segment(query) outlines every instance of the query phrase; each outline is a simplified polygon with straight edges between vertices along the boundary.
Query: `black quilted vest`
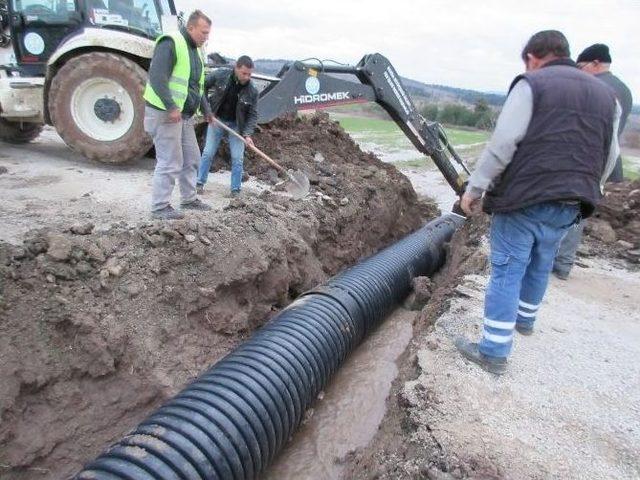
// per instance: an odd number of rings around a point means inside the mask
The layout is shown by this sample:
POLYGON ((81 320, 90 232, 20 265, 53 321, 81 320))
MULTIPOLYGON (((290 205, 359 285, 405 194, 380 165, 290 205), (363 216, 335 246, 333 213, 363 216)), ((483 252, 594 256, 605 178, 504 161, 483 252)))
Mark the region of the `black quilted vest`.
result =
POLYGON ((525 136, 519 144, 512 160, 490 191, 485 195, 484 210, 488 213, 508 212, 539 203, 551 201, 580 201, 583 218, 590 216, 601 197, 600 183, 611 143, 615 108, 615 97, 612 91, 598 79, 577 69, 570 59, 561 59, 550 62, 541 69, 518 76, 512 84, 512 88, 522 77, 530 84, 533 95, 533 114, 525 136))

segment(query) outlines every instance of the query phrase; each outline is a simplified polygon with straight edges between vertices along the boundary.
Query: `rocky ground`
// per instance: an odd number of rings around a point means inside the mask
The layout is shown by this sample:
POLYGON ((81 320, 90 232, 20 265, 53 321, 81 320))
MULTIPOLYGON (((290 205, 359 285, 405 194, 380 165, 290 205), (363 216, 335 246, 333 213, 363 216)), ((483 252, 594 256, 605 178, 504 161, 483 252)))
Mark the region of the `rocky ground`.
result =
POLYGON ((593 218, 588 220, 585 230, 588 240, 593 240, 587 244, 593 248, 583 248, 580 253, 587 255, 597 254, 626 260, 632 264, 640 264, 640 179, 632 182, 628 181, 618 184, 607 184, 605 198, 593 218))
MULTIPOLYGON (((277 190, 278 177, 254 159, 249 159, 246 168, 259 188, 239 199, 219 200, 219 187, 212 186, 204 198, 218 207, 213 213, 189 214, 185 220, 169 223, 147 222, 137 200, 130 212, 104 195, 113 180, 93 179, 87 174, 85 188, 104 194, 83 197, 93 207, 79 210, 75 223, 63 187, 47 206, 42 192, 53 181, 45 169, 56 170, 56 160, 47 157, 36 186, 21 165, 3 148, 1 184, 11 187, 11 197, 1 212, 21 235, 7 234, 12 243, 0 243, 0 434, 0 476, 4 479, 65 478, 138 422, 155 407, 251 333, 295 297, 350 264, 414 230, 437 211, 433 205, 419 202, 408 180, 394 168, 365 153, 328 117, 320 115, 299 119, 292 117, 277 121, 257 135, 256 142, 287 166, 306 170, 311 179, 312 193, 305 201, 294 201, 277 190), (124 220, 113 225, 108 222, 111 209, 124 220), (38 216, 25 216, 30 210, 38 216)), ((148 187, 147 179, 137 185, 142 192, 148 187)), ((74 199, 78 190, 68 189, 74 199)))

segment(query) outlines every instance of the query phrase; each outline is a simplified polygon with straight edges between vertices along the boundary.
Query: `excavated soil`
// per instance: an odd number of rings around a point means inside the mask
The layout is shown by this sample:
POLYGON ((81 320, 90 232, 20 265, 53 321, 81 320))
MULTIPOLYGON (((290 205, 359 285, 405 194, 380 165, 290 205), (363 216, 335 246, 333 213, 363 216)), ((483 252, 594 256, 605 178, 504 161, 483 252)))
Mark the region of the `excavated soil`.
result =
POLYGON ((622 259, 637 267, 640 263, 640 180, 612 184, 607 184, 605 197, 593 217, 585 226, 585 231, 587 238, 587 246, 579 252, 584 256, 591 256, 595 254, 622 259))
MULTIPOLYGON (((287 167, 306 170, 312 181, 312 194, 304 201, 295 201, 277 192, 235 199, 221 211, 189 214, 185 220, 168 223, 116 224, 106 231, 95 231, 90 223, 59 225, 28 232, 22 245, 0 244, 0 478, 10 480, 67 478, 200 372, 223 356, 294 298, 341 269, 391 243, 423 224, 437 209, 418 200, 408 180, 393 167, 360 150, 338 125, 321 114, 306 118, 289 117, 264 127, 255 141, 287 167)), ((248 159, 247 171, 274 183, 281 181, 260 162, 248 159)))

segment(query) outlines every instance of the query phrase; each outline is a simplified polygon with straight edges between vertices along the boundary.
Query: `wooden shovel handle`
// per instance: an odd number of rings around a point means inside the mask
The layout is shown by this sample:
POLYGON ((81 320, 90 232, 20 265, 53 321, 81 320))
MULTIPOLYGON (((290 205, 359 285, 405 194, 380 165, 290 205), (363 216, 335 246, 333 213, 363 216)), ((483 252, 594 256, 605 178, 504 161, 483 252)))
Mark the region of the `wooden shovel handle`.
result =
POLYGON ((277 169, 282 172, 286 172, 285 168, 284 168, 259 149, 254 145, 249 144, 244 137, 231 128, 226 125, 221 121, 215 117, 213 117, 214 122, 222 128, 231 134, 242 140, 244 144, 250 148, 265 160, 277 169))

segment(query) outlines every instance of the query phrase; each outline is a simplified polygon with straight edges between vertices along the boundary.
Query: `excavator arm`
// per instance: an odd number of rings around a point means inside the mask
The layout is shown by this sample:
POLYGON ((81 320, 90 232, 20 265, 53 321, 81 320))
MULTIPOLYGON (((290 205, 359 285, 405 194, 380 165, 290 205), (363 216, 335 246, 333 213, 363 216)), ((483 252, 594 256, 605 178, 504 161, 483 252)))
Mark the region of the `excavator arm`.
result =
POLYGON ((406 91, 396 70, 384 56, 376 53, 364 56, 356 66, 325 64, 319 61, 313 62, 294 62, 283 67, 276 77, 254 74, 254 78, 268 82, 267 87, 261 92, 258 105, 259 123, 266 123, 287 112, 309 109, 320 109, 338 105, 369 102, 376 102, 388 113, 417 149, 424 154, 430 156, 449 184, 458 195, 463 195, 465 178, 457 171, 451 160, 455 160, 468 175, 469 171, 448 141, 443 129, 437 122, 429 122, 419 113, 406 91), (360 83, 353 81, 354 76, 360 83))

